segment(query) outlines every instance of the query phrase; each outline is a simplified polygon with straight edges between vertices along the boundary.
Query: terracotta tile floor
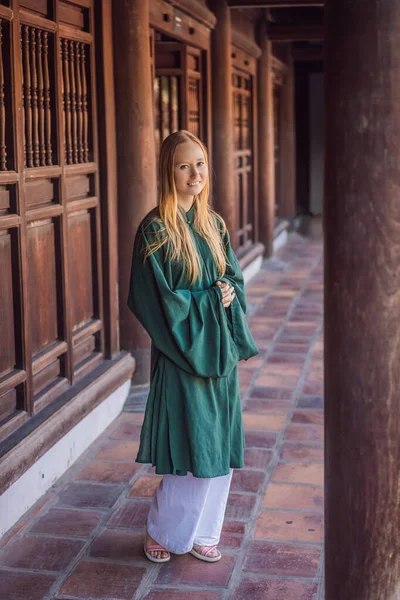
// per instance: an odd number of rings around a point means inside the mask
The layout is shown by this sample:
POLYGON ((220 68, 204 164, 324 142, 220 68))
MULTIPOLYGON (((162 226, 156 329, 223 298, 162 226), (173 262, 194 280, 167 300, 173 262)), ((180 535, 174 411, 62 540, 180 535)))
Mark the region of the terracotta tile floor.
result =
POLYGON ((17 525, 0 542, 0 600, 119 599, 124 600, 316 600, 322 596, 323 482, 323 399, 322 276, 322 244, 317 240, 306 240, 292 233, 287 245, 271 260, 265 262, 262 270, 248 285, 249 320, 261 354, 240 365, 240 373, 247 447, 245 455, 246 467, 234 474, 220 546, 224 558, 217 564, 202 563, 189 555, 172 557, 170 564, 158 566, 148 562, 142 555, 142 534, 151 496, 160 479, 149 467, 135 464, 142 414, 125 411, 17 525))

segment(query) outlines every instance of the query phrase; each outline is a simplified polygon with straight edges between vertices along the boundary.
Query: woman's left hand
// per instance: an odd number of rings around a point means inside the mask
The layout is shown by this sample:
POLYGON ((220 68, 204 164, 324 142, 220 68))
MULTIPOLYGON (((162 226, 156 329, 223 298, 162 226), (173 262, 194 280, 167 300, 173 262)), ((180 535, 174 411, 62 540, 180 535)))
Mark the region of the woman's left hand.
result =
POLYGON ((231 286, 228 282, 222 281, 218 281, 217 280, 216 285, 220 288, 222 296, 222 303, 225 308, 229 308, 235 296, 235 292, 233 286, 231 286))

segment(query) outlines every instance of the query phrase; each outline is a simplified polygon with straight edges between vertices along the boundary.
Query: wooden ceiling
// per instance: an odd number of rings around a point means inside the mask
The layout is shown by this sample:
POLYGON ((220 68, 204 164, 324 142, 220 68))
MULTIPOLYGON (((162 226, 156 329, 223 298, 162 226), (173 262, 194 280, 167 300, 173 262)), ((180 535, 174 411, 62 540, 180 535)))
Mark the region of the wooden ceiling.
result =
POLYGON ((228 0, 228 5, 233 8, 262 8, 295 7, 323 7, 325 3, 324 0, 228 0))

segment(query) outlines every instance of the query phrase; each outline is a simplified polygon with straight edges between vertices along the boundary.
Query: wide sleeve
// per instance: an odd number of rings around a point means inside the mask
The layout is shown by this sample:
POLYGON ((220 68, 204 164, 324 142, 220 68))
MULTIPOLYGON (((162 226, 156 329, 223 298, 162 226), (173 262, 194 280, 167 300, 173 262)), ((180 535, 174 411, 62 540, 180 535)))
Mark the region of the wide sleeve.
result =
POLYGON ((221 279, 229 282, 235 288, 235 297, 229 308, 226 309, 231 325, 233 338, 239 353, 239 360, 246 360, 259 353, 258 349, 248 326, 246 315, 246 300, 244 282, 243 276, 236 256, 231 246, 230 242, 229 233, 226 231, 223 238, 227 257, 227 265, 225 275, 221 279))
POLYGON ((128 305, 150 336, 155 347, 179 368, 193 375, 208 378, 227 377, 238 362, 238 353, 228 326, 218 287, 214 286, 206 290, 193 292, 188 289, 172 290, 166 275, 167 264, 164 259, 164 246, 144 259, 144 251, 156 232, 157 225, 151 224, 140 227, 135 240, 132 264, 128 305))

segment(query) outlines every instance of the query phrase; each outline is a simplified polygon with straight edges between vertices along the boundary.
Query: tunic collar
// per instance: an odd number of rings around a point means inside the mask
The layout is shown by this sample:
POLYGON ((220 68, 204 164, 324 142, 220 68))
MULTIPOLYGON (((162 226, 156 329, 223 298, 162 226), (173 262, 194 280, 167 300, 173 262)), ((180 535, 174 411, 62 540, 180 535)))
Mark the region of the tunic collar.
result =
POLYGON ((190 211, 185 212, 186 217, 187 221, 189 224, 193 223, 195 211, 195 206, 196 202, 194 202, 189 210, 190 211))
POLYGON ((194 221, 195 210, 196 202, 194 202, 189 210, 190 211, 186 211, 179 205, 178 204, 178 209, 189 225, 192 225, 194 221))

